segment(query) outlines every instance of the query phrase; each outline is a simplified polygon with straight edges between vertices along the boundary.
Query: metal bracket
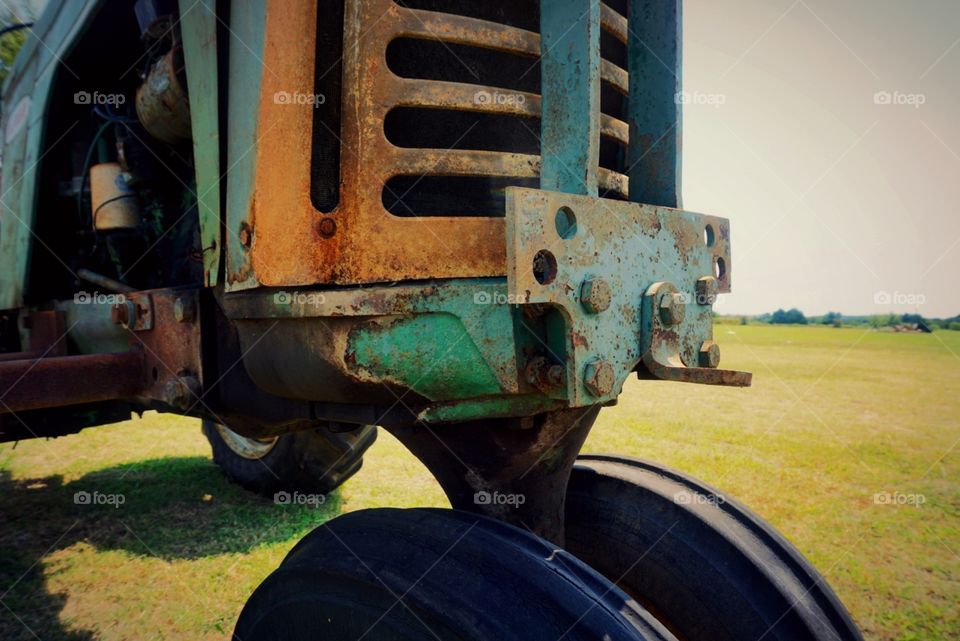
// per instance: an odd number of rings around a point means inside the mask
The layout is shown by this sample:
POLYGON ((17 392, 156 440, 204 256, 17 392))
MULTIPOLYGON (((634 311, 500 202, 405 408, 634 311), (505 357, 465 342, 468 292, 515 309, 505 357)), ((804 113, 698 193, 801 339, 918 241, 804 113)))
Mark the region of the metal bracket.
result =
POLYGON ((700 367, 701 348, 712 345, 712 304, 716 293, 730 291, 731 267, 729 220, 668 208, 539 190, 508 187, 506 218, 508 265, 508 295, 522 304, 547 306, 562 313, 564 335, 551 337, 544 346, 547 359, 566 368, 564 396, 572 408, 615 399, 627 375, 639 367, 653 377, 711 384, 749 385, 749 373, 721 373, 711 367, 700 367), (669 294, 668 311, 662 311, 656 293, 669 294), (656 283, 670 283, 668 290, 662 284, 652 293, 648 290, 656 283))

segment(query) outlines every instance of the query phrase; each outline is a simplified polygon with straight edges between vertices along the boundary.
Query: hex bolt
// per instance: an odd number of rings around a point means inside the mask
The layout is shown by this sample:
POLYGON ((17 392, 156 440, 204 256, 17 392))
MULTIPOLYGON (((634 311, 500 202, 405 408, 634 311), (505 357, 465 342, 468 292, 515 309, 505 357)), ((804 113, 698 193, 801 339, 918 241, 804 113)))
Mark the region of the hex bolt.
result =
POLYGON ((566 369, 563 365, 553 365, 548 368, 546 378, 547 382, 554 387, 558 387, 562 385, 565 377, 566 369))
POLYGON ((665 325, 676 325, 681 323, 685 317, 685 304, 686 302, 684 294, 673 292, 668 292, 661 297, 659 306, 661 319, 665 325))
POLYGON ((599 313, 609 308, 612 300, 612 291, 610 286, 607 281, 601 278, 589 278, 583 281, 580 291, 581 299, 581 303, 587 312, 594 314, 599 313))
POLYGON ((615 381, 615 376, 613 368, 608 362, 602 360, 598 360, 587 364, 584 376, 584 384, 587 389, 593 396, 598 397, 606 396, 612 392, 615 381))
POLYGON ((702 343, 699 352, 699 363, 701 367, 710 368, 714 368, 718 367, 720 360, 720 347, 712 340, 707 340, 702 343))
POLYGON ((697 304, 703 306, 713 305, 717 297, 719 285, 715 277, 710 276, 706 276, 698 279, 695 286, 696 300, 697 304))
POLYGON ((183 297, 179 297, 175 299, 173 306, 173 313, 175 318, 178 323, 192 323, 195 318, 195 308, 192 300, 183 297))
POLYGON ((565 377, 565 368, 563 365, 551 364, 544 356, 534 356, 528 363, 526 367, 526 376, 529 383, 540 391, 546 393, 562 385, 565 377))

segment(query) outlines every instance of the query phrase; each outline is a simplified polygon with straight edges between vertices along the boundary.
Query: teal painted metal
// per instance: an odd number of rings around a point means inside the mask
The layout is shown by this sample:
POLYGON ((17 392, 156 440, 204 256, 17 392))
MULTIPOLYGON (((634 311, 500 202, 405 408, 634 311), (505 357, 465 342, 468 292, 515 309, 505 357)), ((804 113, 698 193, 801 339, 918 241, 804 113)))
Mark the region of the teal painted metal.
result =
POLYGON ((597 171, 599 156, 600 79, 600 0, 541 0, 540 15, 541 37, 541 82, 542 90, 541 127, 541 187, 545 189, 594 196, 598 194, 597 171))
POLYGON ((253 241, 248 212, 252 211, 253 193, 258 141, 266 132, 259 131, 259 121, 261 80, 263 73, 272 73, 263 65, 266 16, 266 2, 235 3, 231 8, 230 21, 229 63, 227 169, 230 177, 227 182, 225 239, 226 253, 226 270, 225 287, 229 292, 258 286, 250 262, 249 246, 253 241), (244 234, 249 235, 247 244, 240 240, 244 234))
POLYGON ((681 0, 629 0, 628 14, 630 18, 628 40, 629 103, 628 111, 629 137, 630 143, 628 148, 629 192, 631 201, 667 207, 682 207, 681 184, 682 97, 681 90, 682 23, 681 0))
POLYGON ((705 341, 712 341, 712 297, 697 296, 697 279, 713 276, 719 260, 725 266, 716 290, 729 292, 730 270, 729 221, 721 218, 671 209, 554 192, 510 187, 507 192, 508 295, 526 305, 546 305, 560 311, 559 319, 549 330, 542 347, 553 363, 566 367, 564 396, 571 407, 583 406, 615 399, 626 377, 642 363, 661 364, 648 372, 658 378, 663 366, 678 369, 670 375, 673 380, 736 385, 749 384, 749 376, 705 374, 698 368, 700 350, 705 341), (651 285, 663 281, 674 284, 683 318, 675 324, 651 322, 660 299, 652 304, 644 297, 651 285), (603 310, 592 313, 584 309, 585 282, 602 279, 608 287, 609 302, 603 310), (598 394, 585 379, 600 367, 612 367, 612 384, 598 394), (568 223, 559 228, 557 211, 564 210, 563 222, 576 218, 576 233, 570 234, 568 223), (658 349, 652 361, 647 355, 652 346, 658 349), (541 267, 545 262, 552 267, 545 272, 541 267), (704 234, 708 224, 714 233, 704 234), (665 349, 674 349, 667 359, 665 349), (712 246, 704 240, 712 235, 712 246))
POLYGON ((50 93, 57 74, 73 74, 61 62, 88 24, 90 17, 103 0, 79 1, 61 4, 52 3, 33 27, 16 59, 3 91, 3 164, 0 200, 0 309, 10 309, 22 306, 27 277, 31 259, 37 197, 37 165, 42 157, 53 150, 60 141, 47 136, 44 119, 47 113, 50 93), (26 110, 25 118, 19 120, 22 115, 18 110, 26 110))
POLYGON ((204 283, 208 288, 217 285, 222 245, 221 239, 220 170, 219 99, 217 44, 217 19, 214 7, 207 5, 208 0, 180 0, 180 27, 186 68, 190 109, 200 233, 203 250, 204 283))

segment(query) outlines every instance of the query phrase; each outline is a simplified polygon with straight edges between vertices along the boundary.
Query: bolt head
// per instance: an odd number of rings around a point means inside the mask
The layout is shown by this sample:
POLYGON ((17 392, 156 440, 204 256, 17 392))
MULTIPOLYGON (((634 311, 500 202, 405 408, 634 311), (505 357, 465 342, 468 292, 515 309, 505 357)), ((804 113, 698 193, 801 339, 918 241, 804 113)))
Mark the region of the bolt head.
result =
POLYGON ((608 282, 601 278, 590 278, 583 282, 580 289, 581 303, 588 312, 594 314, 599 313, 609 308, 612 300, 612 291, 608 282))
POLYGON ((719 346, 711 340, 709 340, 702 343, 699 353, 699 363, 701 367, 710 368, 714 368, 718 367, 720 360, 720 350, 719 346))
POLYGON ((681 323, 685 317, 685 298, 683 294, 674 292, 668 292, 661 297, 659 307, 661 320, 667 325, 676 325, 681 323))
POLYGON ((180 297, 174 300, 173 311, 174 317, 178 323, 188 323, 193 322, 195 316, 193 302, 182 297, 180 297))
POLYGON ((593 396, 598 397, 606 396, 612 392, 615 382, 615 374, 612 366, 606 361, 600 360, 589 363, 586 367, 584 378, 584 384, 587 389, 593 396))
POLYGON ((716 299, 718 293, 719 287, 717 280, 711 276, 706 276, 697 280, 696 285, 696 301, 698 305, 704 306, 713 305, 716 299))
POLYGON ((320 236, 324 238, 330 238, 335 235, 337 226, 335 220, 329 217, 325 217, 317 223, 317 231, 320 236))

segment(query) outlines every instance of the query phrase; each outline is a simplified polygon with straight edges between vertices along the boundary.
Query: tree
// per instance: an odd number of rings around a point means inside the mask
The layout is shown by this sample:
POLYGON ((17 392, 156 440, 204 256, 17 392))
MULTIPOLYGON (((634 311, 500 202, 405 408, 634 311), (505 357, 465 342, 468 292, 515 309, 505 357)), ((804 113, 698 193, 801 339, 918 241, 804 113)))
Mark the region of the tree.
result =
POLYGON ((770 322, 773 324, 807 324, 807 319, 799 309, 793 308, 787 311, 779 309, 772 314, 770 322))
POLYGON ((832 325, 838 327, 842 325, 843 317, 840 312, 829 312, 823 316, 820 322, 826 325, 832 325))

